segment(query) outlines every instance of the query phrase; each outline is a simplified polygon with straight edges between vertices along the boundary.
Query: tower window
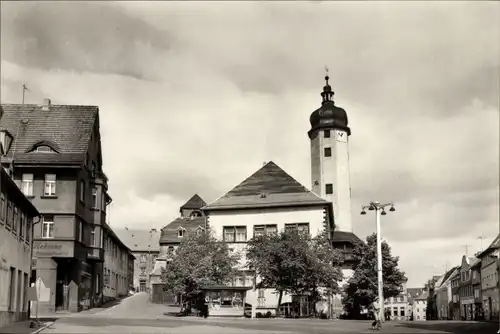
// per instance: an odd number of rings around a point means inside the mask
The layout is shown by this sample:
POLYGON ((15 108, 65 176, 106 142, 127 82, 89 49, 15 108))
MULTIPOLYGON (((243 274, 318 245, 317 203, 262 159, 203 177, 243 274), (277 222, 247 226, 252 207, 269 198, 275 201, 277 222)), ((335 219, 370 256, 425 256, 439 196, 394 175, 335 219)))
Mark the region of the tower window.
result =
POLYGON ((331 184, 326 184, 325 186, 325 190, 326 194, 333 194, 333 185, 331 184))
POLYGON ((332 156, 332 152, 330 147, 325 147, 324 150, 324 156, 326 157, 330 157, 332 156))
POLYGON ((324 135, 324 138, 330 138, 331 136, 330 130, 325 130, 323 131, 324 135))

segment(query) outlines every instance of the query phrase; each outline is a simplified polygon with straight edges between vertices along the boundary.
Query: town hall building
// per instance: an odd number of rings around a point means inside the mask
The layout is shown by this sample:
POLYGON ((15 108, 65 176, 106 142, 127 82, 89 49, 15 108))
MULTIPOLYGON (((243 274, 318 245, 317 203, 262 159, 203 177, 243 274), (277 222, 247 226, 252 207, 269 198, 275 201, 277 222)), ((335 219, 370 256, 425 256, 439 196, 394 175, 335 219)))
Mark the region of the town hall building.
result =
MULTIPOLYGON (((332 234, 332 245, 343 254, 342 270, 344 275, 344 283, 352 274, 353 258, 352 253, 355 243, 360 240, 353 232, 351 214, 351 194, 348 139, 351 133, 346 111, 336 106, 333 100, 334 93, 328 83, 328 75, 322 94, 322 105, 310 115, 311 128, 308 133, 311 144, 311 174, 312 186, 311 190, 302 185, 272 161, 267 163, 244 181, 217 200, 203 207, 202 210, 206 217, 206 224, 217 238, 226 242, 236 251, 243 251, 247 242, 255 236, 290 229, 306 231, 313 237, 326 229, 332 234)), ((235 279, 231 285, 213 288, 208 293, 212 308, 209 312, 214 315, 243 314, 245 308, 252 307, 252 316, 269 312, 273 313, 277 306, 278 296, 273 289, 254 289, 254 273, 244 266, 246 262, 244 257, 240 260, 239 269, 241 275, 235 279)), ((322 309, 332 316, 338 316, 342 309, 340 296, 336 296, 335 301, 327 301, 327 306, 322 309)), ((295 296, 284 295, 280 307, 289 304, 307 305, 307 302, 294 300, 295 296)), ((299 316, 311 311, 299 309, 299 316)))

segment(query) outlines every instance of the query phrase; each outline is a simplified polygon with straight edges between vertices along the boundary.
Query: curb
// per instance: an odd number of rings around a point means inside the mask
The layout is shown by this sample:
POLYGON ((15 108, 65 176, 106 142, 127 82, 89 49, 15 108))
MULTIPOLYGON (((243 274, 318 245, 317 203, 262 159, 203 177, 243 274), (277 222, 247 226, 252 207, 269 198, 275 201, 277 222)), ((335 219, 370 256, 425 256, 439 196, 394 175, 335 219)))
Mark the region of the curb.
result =
POLYGON ((49 322, 44 325, 35 331, 31 332, 31 334, 36 334, 41 333, 41 332, 49 327, 55 323, 55 321, 51 322, 49 322))

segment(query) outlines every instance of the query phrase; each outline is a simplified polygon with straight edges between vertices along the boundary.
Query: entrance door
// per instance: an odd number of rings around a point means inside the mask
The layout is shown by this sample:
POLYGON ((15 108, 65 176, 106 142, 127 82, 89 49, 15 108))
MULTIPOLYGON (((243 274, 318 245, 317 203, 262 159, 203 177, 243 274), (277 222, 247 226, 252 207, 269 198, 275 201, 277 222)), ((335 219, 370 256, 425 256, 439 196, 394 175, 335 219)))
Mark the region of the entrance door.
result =
POLYGON ((488 299, 488 320, 492 321, 492 300, 490 296, 488 299))

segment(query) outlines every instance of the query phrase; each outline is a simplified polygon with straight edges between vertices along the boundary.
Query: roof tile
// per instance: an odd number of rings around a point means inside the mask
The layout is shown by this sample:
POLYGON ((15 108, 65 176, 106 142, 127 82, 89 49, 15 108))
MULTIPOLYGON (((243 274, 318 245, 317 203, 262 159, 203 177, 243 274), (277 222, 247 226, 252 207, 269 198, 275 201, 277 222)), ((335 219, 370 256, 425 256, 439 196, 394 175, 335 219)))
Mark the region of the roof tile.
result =
POLYGON ((4 112, 0 125, 0 130, 6 130, 13 135, 14 140, 6 157, 14 157, 16 163, 47 163, 51 161, 67 163, 83 163, 95 122, 98 116, 98 106, 66 105, 51 105, 48 111, 42 110, 41 106, 32 104, 1 104, 4 112), (28 153, 37 143, 52 143, 58 153, 28 153))
POLYGON ((272 161, 265 165, 226 194, 212 203, 204 207, 203 210, 229 209, 250 208, 252 207, 257 208, 279 206, 291 206, 304 205, 327 204, 328 202, 307 189, 272 161))
POLYGON ((115 232, 125 245, 130 248, 132 252, 144 252, 148 251, 157 252, 159 251, 159 245, 160 231, 154 229, 150 230, 142 229, 133 229, 124 228, 120 229, 114 229, 115 232))
POLYGON ((200 209, 208 204, 197 194, 195 194, 183 205, 182 205, 180 209, 200 209))

